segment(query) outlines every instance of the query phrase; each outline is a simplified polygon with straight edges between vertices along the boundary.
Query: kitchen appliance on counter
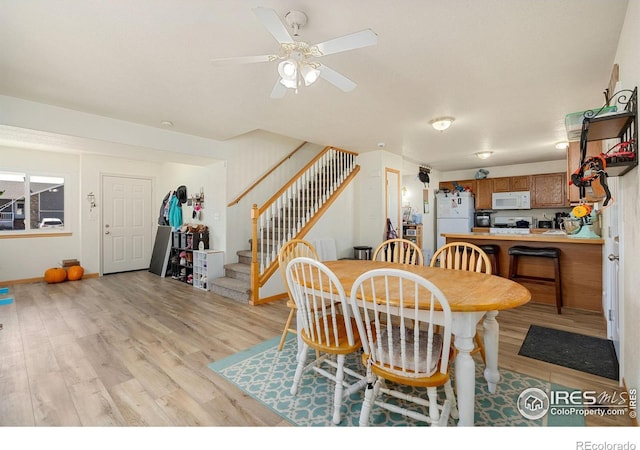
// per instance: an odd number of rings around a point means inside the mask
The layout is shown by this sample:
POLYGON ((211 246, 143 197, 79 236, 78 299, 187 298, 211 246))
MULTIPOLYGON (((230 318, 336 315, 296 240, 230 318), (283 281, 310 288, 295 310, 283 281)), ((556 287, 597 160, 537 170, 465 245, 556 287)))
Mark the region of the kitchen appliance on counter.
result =
POLYGON ((596 203, 596 209, 589 205, 585 204, 574 207, 570 216, 563 218, 563 223, 562 228, 570 237, 577 238, 600 238, 601 229, 600 224, 600 219, 596 203))
POLYGON ((475 227, 490 227, 491 225, 491 212, 485 211, 476 211, 474 214, 474 219, 475 227))
POLYGON ((492 195, 492 209, 497 210, 531 209, 531 205, 530 200, 531 200, 530 191, 518 191, 514 192, 494 192, 492 195))
POLYGON ((567 212, 557 212, 555 215, 555 227, 553 228, 560 229, 561 227, 562 222, 563 224, 564 218, 570 217, 570 214, 567 212))
POLYGON ((456 192, 448 193, 440 192, 436 194, 436 213, 437 223, 436 244, 438 249, 446 244, 446 238, 440 235, 443 233, 467 233, 471 232, 474 222, 474 196, 469 192, 456 192))
POLYGON ((533 220, 533 218, 529 216, 517 216, 515 217, 496 217, 494 223, 493 227, 490 228, 489 232, 495 234, 530 234, 530 226, 533 220))

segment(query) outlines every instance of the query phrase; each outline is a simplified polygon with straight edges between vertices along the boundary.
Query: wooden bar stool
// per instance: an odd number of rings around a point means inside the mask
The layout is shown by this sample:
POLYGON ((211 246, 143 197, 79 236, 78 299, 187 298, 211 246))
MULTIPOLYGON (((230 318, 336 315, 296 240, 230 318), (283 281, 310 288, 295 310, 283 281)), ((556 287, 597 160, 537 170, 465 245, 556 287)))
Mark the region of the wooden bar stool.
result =
POLYGON ((557 313, 561 315, 562 303, 562 295, 560 265, 560 249, 553 247, 538 248, 523 246, 511 246, 508 251, 510 256, 509 275, 509 279, 524 281, 535 283, 555 286, 556 302, 557 313), (546 258, 551 258, 554 262, 554 278, 543 277, 519 274, 518 271, 518 260, 519 256, 546 258))
POLYGON ((492 274, 500 276, 501 274, 499 268, 499 260, 498 256, 499 250, 499 245, 480 245, 479 247, 487 254, 490 260, 492 267, 492 274))

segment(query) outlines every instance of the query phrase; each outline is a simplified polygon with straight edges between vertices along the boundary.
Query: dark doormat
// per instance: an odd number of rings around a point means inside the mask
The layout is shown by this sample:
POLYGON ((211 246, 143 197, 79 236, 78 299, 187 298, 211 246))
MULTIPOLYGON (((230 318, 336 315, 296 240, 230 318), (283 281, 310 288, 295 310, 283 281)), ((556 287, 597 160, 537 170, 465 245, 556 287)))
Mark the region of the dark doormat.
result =
POLYGON ((518 354, 524 356, 562 366, 614 380, 619 380, 619 366, 612 340, 605 339, 548 328, 535 325, 531 325, 518 354))

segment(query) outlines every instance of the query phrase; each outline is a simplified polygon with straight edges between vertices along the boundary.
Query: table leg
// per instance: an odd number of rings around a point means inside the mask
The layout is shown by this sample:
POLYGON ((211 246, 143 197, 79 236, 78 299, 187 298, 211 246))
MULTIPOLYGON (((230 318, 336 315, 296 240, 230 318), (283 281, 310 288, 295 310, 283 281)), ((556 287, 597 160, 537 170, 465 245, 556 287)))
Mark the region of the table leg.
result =
POLYGON ((459 416, 458 426, 473 426, 474 421, 475 383, 475 363, 470 353, 474 348, 473 335, 466 336, 460 335, 455 335, 455 347, 457 350, 457 355, 455 359, 455 378, 459 416))
POLYGON ((499 311, 490 311, 486 313, 483 323, 486 366, 484 372, 485 379, 487 380, 489 393, 496 393, 497 384, 500 380, 500 375, 498 369, 498 353, 499 331, 499 325, 496 319, 499 311))

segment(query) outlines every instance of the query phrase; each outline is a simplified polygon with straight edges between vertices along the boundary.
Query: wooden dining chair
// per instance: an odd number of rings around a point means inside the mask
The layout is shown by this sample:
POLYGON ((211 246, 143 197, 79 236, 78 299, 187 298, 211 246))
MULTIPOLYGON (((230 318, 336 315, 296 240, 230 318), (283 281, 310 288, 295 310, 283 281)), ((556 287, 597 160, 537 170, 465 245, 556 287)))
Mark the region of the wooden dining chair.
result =
POLYGON ((367 379, 362 375, 345 366, 346 355, 359 351, 362 345, 342 286, 336 275, 320 261, 305 257, 297 257, 288 263, 286 271, 287 280, 298 311, 299 329, 299 342, 302 346, 299 356, 291 391, 293 395, 297 393, 303 374, 311 370, 335 383, 334 399, 332 419, 333 424, 340 424, 342 400, 365 386, 367 379), (316 358, 306 365, 310 348, 316 350, 316 358))
POLYGON ((452 313, 445 295, 430 281, 416 274, 393 268, 383 268, 368 271, 358 277, 353 284, 350 296, 351 306, 362 341, 363 351, 362 360, 367 368, 367 387, 359 421, 359 426, 367 426, 373 407, 377 406, 434 426, 446 426, 450 416, 458 418, 457 404, 450 377, 452 327, 452 313), (410 394, 400 389, 398 384, 426 389, 426 397, 410 394), (440 403, 438 396, 438 387, 444 387, 445 399, 440 403), (398 399, 407 401, 405 405, 398 404, 398 399))
POLYGON ((414 242, 401 238, 396 238, 392 239, 388 239, 378 246, 374 252, 372 259, 378 261, 395 262, 401 264, 405 264, 424 265, 424 260, 422 251, 414 242))
MULTIPOLYGON (((491 262, 487 254, 479 247, 473 244, 465 242, 453 242, 445 245, 438 249, 433 256, 430 263, 430 267, 439 267, 448 269, 468 271, 491 274, 492 270, 491 262)), ((482 338, 477 331, 474 338, 475 347, 471 354, 480 353, 483 361, 486 366, 486 360, 484 344, 482 338)))
POLYGON ((291 326, 294 317, 296 313, 296 306, 287 283, 286 274, 286 266, 294 258, 303 256, 312 258, 318 260, 318 256, 315 247, 307 241, 302 239, 291 239, 282 246, 278 254, 278 259, 279 269, 285 286, 287 290, 288 297, 287 304, 290 310, 281 338, 278 348, 278 352, 282 350, 288 333, 297 334, 297 330, 291 326))

